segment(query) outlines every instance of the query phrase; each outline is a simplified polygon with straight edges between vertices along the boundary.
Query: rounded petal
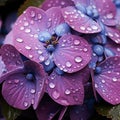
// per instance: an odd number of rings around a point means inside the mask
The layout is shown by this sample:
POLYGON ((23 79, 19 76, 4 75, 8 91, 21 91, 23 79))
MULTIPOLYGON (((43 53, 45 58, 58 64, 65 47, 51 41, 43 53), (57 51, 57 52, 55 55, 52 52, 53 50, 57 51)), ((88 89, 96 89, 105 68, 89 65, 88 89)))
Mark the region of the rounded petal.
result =
POLYGON ((91 58, 91 48, 89 44, 88 44, 86 40, 81 37, 73 35, 65 35, 59 39, 59 43, 54 53, 53 52, 53 57, 54 61, 57 66, 58 67, 65 72, 72 73, 80 70, 86 66, 89 62, 91 58))
POLYGON ((25 68, 22 70, 11 75, 7 77, 6 76, 6 80, 3 84, 2 89, 2 94, 4 98, 8 103, 9 104, 14 107, 22 110, 26 109, 32 105, 33 105, 33 108, 36 109, 38 105, 38 104, 42 97, 44 93, 44 85, 46 77, 46 75, 44 71, 42 66, 34 62, 28 61, 26 61, 25 64, 25 68), (32 73, 34 75, 34 79, 32 81, 27 79, 26 76, 27 73, 32 73))
POLYGON ((36 110, 36 112, 35 110, 38 120, 52 120, 50 119, 54 118, 55 115, 60 111, 61 107, 59 104, 55 103, 52 99, 47 96, 44 96, 36 110))
POLYGON ((86 73, 86 77, 88 74, 87 74, 85 69, 82 70, 76 73, 70 74, 67 73, 62 75, 63 76, 57 75, 55 71, 51 74, 49 78, 48 83, 47 89, 48 93, 53 100, 58 103, 65 106, 71 105, 82 104, 83 102, 84 96, 84 92, 83 81, 87 81, 86 80, 84 80, 88 78, 84 77, 86 73))
POLYGON ((0 50, 0 54, 2 58, 2 60, 4 63, 6 67, 7 72, 14 71, 17 69, 22 68, 23 68, 24 64, 23 66, 23 62, 21 58, 20 54, 14 46, 7 44, 5 45, 3 45, 0 50))
POLYGON ((62 11, 63 16, 65 20, 70 26, 71 27, 75 30, 82 33, 97 33, 101 31, 101 28, 98 23, 93 20, 89 17, 81 12, 81 11, 78 10, 73 7, 65 7, 67 8, 63 8, 62 11))
POLYGON ((62 17, 61 8, 59 7, 53 7, 49 9, 46 11, 46 15, 47 13, 49 24, 48 22, 49 26, 49 32, 52 34, 56 33, 55 32, 55 28, 59 25, 65 22, 64 19, 63 15, 62 17))
POLYGON ((13 44, 17 49, 18 51, 28 58, 33 60, 34 61, 39 62, 43 62, 46 58, 47 60, 48 55, 47 51, 46 51, 44 46, 43 45, 38 39, 39 32, 47 29, 47 17, 44 11, 38 8, 34 7, 29 7, 17 20, 13 28, 13 44))
POLYGON ((45 0, 40 7, 41 9, 46 10, 52 7, 63 7, 75 5, 74 4, 72 1, 73 0, 45 0))
POLYGON ((100 94, 103 99, 110 103, 114 105, 117 104, 119 104, 120 102, 120 91, 119 93, 120 89, 120 56, 116 56, 114 57, 110 57, 107 59, 97 67, 101 67, 102 69, 101 73, 100 74, 96 74, 94 77, 95 88, 98 93, 100 94))
POLYGON ((105 27, 107 36, 116 43, 119 44, 120 44, 120 30, 116 27, 109 27, 107 26, 105 27))

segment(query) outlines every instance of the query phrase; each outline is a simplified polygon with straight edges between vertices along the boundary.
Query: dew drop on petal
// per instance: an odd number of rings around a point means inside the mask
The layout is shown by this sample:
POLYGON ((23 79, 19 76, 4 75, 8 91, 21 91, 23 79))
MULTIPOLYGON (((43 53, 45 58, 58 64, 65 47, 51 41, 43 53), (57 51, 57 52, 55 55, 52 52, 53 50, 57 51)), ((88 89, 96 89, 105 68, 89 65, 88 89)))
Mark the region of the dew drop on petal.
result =
POLYGON ((58 99, 60 97, 60 93, 59 93, 56 91, 55 90, 52 94, 52 95, 54 99, 58 99))
POLYGON ((74 45, 79 45, 80 43, 80 41, 78 40, 74 40, 74 45))
POLYGON ((66 89, 65 92, 66 95, 69 95, 71 93, 69 89, 66 89))
POLYGON ((41 62, 44 61, 45 58, 41 55, 39 58, 39 59, 41 62))
POLYGON ((24 102, 24 106, 27 107, 28 106, 28 102, 24 102))
POLYGON ((72 65, 69 61, 67 63, 66 61, 66 66, 69 67, 73 66, 72 65))
POLYGON ((79 63, 82 62, 82 58, 80 56, 76 56, 78 57, 75 57, 75 62, 79 63))
POLYGON ((115 83, 117 80, 117 78, 113 77, 112 79, 115 83))
POLYGON ((20 82, 20 80, 19 79, 15 79, 14 81, 16 84, 20 82))
POLYGON ((31 89, 30 92, 33 94, 36 92, 35 89, 31 89))
POLYGON ((55 84, 51 82, 50 84, 49 82, 49 87, 53 89, 54 87, 55 89, 55 84))
POLYGON ((19 38, 17 38, 16 41, 20 43, 24 42, 23 41, 23 39, 19 38))

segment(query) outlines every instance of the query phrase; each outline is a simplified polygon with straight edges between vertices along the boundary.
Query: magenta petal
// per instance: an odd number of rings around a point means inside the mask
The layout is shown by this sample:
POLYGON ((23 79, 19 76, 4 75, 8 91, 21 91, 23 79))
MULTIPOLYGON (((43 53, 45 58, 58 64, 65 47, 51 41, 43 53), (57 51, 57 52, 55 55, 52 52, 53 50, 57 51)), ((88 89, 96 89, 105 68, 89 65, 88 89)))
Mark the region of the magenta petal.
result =
POLYGON ((87 77, 89 75, 86 73, 86 69, 84 69, 76 73, 70 74, 67 73, 62 76, 59 75, 54 72, 50 75, 48 82, 48 86, 47 89, 48 93, 53 100, 58 103, 65 106, 71 105, 82 104, 83 102, 84 97, 84 93, 83 80, 84 82, 86 78, 85 76, 85 72, 87 77))
POLYGON ((45 0, 40 7, 41 9, 46 10, 52 7, 63 7, 75 5, 74 4, 71 0, 45 0))
POLYGON ((35 76, 35 82, 34 80, 35 88, 35 93, 33 103, 34 101, 33 105, 33 108, 36 109, 39 103, 39 102, 42 98, 44 94, 45 90, 45 82, 47 78, 47 74, 46 74, 42 65, 34 62, 28 61, 26 62, 25 63, 25 70, 29 72, 32 71, 32 72, 35 76))
POLYGON ((58 113, 61 107, 61 106, 53 101, 53 100, 46 96, 44 96, 44 97, 40 103, 37 109, 36 108, 36 113, 38 120, 52 120, 53 118, 56 114, 57 113, 58 113))
POLYGON ((120 44, 120 32, 119 28, 115 27, 110 27, 106 26, 106 29, 105 27, 107 35, 110 39, 111 37, 111 41, 112 39, 115 43, 120 44))
POLYGON ((97 33, 101 31, 101 29, 98 23, 91 19, 91 18, 84 14, 80 11, 76 9, 73 7, 65 7, 67 8, 63 8, 62 11, 63 16, 66 22, 75 30, 82 33, 97 33))
POLYGON ((59 7, 55 7, 48 9, 46 12, 46 13, 48 17, 49 24, 49 28, 48 28, 50 32, 50 33, 54 34, 54 30, 58 24, 59 26, 60 24, 65 22, 64 19, 63 15, 62 17, 61 8, 59 7))
POLYGON ((110 103, 114 105, 117 104, 119 104, 120 102, 120 56, 116 56, 114 57, 110 57, 98 66, 102 68, 102 72, 99 74, 94 76, 95 87, 97 92, 100 94, 103 99, 110 103))
POLYGON ((6 45, 8 44, 4 45, 3 45, 0 50, 0 54, 2 58, 3 63, 4 62, 5 65, 8 73, 10 71, 15 71, 16 69, 23 68, 23 62, 19 53, 14 46, 10 45, 6 45))
POLYGON ((43 45, 38 39, 39 32, 42 30, 46 30, 47 18, 47 17, 44 11, 38 8, 34 7, 29 7, 17 20, 14 27, 13 28, 13 43, 14 45, 17 49, 20 52, 25 56, 34 61, 39 62, 43 62, 46 58, 47 60, 48 55, 47 51, 46 51, 44 46, 43 45))
POLYGON ((112 0, 101 0, 97 1, 99 0, 94 0, 95 5, 100 15, 100 18, 101 16, 104 20, 109 19, 113 19, 115 17, 116 13, 116 9, 115 5, 112 0))
POLYGON ((28 62, 25 62, 25 67, 24 69, 17 72, 7 77, 6 76, 6 80, 3 84, 2 89, 2 94, 4 98, 8 103, 9 104, 14 107, 22 110, 26 109, 32 105, 33 105, 34 109, 36 108, 40 100, 44 93, 44 85, 45 79, 46 77, 44 71, 43 73, 43 68, 38 64, 30 61, 26 61, 28 62), (28 80, 26 77, 27 72, 28 73, 33 73, 35 77, 33 81, 28 80))
POLYGON ((65 72, 72 73, 80 70, 86 66, 89 62, 91 58, 91 48, 89 44, 88 44, 86 40, 81 37, 73 35, 65 35, 59 39, 59 44, 56 49, 54 53, 53 54, 53 58, 55 63, 59 68, 65 72))

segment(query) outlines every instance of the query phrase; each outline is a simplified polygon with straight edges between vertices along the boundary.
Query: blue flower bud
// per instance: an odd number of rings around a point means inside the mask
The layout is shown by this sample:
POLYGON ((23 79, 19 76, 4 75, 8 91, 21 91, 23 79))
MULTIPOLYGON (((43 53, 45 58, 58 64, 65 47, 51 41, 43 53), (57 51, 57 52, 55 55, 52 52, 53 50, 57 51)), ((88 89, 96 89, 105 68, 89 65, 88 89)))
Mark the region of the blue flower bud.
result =
POLYGON ((63 75, 64 73, 65 72, 61 70, 57 67, 56 66, 55 72, 59 75, 63 75))
POLYGON ((88 16, 92 17, 93 15, 93 10, 92 6, 89 6, 86 8, 86 12, 88 16))
POLYGON ((100 67, 96 67, 95 69, 95 73, 98 74, 100 74, 102 70, 102 68, 100 67))
POLYGON ((55 49, 54 45, 50 44, 47 46, 47 51, 49 52, 53 52, 55 49))
POLYGON ((115 56, 115 53, 111 50, 109 48, 105 48, 104 52, 105 50, 105 54, 108 58, 109 57, 115 56))
POLYGON ((97 56, 99 56, 103 55, 104 51, 104 50, 103 46, 102 46, 98 44, 96 45, 94 45, 93 48, 94 54, 95 52, 97 56))
POLYGON ((59 25, 55 28, 55 32, 57 36, 61 36, 70 32, 70 26, 69 28, 68 24, 64 23, 59 25))
POLYGON ((45 31, 41 32, 40 32, 38 36, 38 40, 39 38, 40 42, 44 42, 43 43, 50 40, 52 37, 52 36, 49 32, 45 31))
POLYGON ((75 7, 83 13, 86 14, 86 9, 83 5, 79 4, 76 4, 75 7))

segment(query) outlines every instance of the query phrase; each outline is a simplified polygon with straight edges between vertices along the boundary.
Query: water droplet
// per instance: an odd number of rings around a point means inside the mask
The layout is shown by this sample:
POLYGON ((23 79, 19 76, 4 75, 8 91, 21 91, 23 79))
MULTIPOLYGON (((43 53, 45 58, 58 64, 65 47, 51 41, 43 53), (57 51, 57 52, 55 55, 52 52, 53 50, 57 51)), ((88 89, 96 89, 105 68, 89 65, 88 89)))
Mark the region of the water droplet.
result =
POLYGON ((33 94, 36 92, 35 89, 31 89, 30 92, 33 94))
POLYGON ((66 89, 65 92, 66 95, 68 95, 72 92, 68 89, 66 89))
POLYGON ((27 33, 30 33, 31 31, 31 30, 27 28, 28 29, 25 29, 26 34, 27 33))
POLYGON ((117 78, 113 77, 112 79, 115 83, 117 80, 117 78))
POLYGON ((44 63, 46 64, 44 65, 49 65, 50 64, 50 60, 46 60, 44 63))
POLYGON ((38 50, 38 54, 42 54, 43 52, 40 50, 38 50))
POLYGON ((51 82, 50 84, 49 82, 49 87, 53 89, 54 87, 55 89, 55 84, 51 82))
POLYGON ((95 88, 98 88, 98 86, 99 85, 95 84, 95 88))
POLYGON ((67 63, 66 61, 66 66, 69 67, 73 66, 72 65, 69 61, 67 63))
POLYGON ((31 11, 31 17, 35 17, 35 12, 33 11, 31 11))
POLYGON ((24 102, 24 106, 27 107, 28 106, 28 102, 24 102))
POLYGON ((24 22, 24 26, 28 26, 30 24, 28 22, 24 22))
POLYGON ((78 40, 74 40, 74 44, 77 45, 81 44, 80 43, 80 41, 78 40))
POLYGON ((29 50, 32 48, 29 46, 25 46, 26 49, 29 50))
POLYGON ((23 41, 23 39, 19 38, 17 38, 16 41, 22 43, 23 41))
POLYGON ((42 19, 42 15, 40 14, 38 14, 38 19, 42 19))
POLYGON ((83 51, 86 52, 89 50, 86 48, 84 48, 83 51))
POLYGON ((75 62, 79 63, 82 62, 82 58, 79 56, 75 58, 75 62))
POLYGON ((97 26, 93 25, 90 27, 94 30, 97 30, 99 28, 97 26))
POLYGON ((102 80, 102 83, 105 83, 105 80, 102 80))
POLYGON ((84 31, 86 28, 82 26, 80 26, 80 29, 84 31))
POLYGON ((41 62, 45 60, 44 56, 41 55, 39 58, 39 59, 41 62))
POLYGON ((59 93, 56 91, 55 90, 52 94, 53 98, 58 99, 60 97, 60 93, 59 93))

